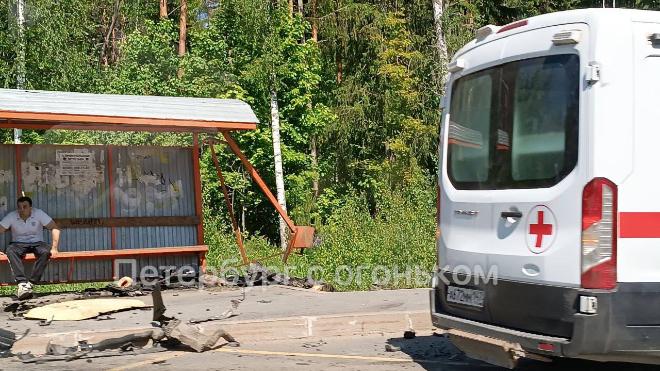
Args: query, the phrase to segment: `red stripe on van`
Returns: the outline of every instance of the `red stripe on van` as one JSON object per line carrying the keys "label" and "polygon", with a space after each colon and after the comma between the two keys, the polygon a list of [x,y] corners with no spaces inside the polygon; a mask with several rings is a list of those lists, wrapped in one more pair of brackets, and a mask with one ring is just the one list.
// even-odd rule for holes
{"label": "red stripe on van", "polygon": [[619,236],[622,238],[660,238],[660,212],[623,212],[619,214]]}

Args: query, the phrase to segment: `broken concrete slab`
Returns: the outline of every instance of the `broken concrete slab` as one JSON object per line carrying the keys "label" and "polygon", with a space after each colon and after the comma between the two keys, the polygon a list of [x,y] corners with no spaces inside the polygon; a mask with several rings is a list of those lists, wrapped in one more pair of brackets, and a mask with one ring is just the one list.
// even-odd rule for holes
{"label": "broken concrete slab", "polygon": [[213,349],[218,341],[222,338],[232,345],[239,345],[235,338],[221,328],[210,331],[208,330],[205,331],[194,325],[187,324],[175,319],[174,319],[164,328],[167,339],[175,340],[197,352],[204,352]]}
{"label": "broken concrete slab", "polygon": [[16,340],[16,334],[10,331],[4,330],[5,329],[0,329],[0,351],[5,351],[11,349],[11,348]]}
{"label": "broken concrete slab", "polygon": [[139,299],[127,299],[102,298],[96,299],[77,300],[52,304],[34,308],[25,313],[24,318],[57,321],[76,321],[94,318],[102,314],[112,313],[131,309],[151,307]]}

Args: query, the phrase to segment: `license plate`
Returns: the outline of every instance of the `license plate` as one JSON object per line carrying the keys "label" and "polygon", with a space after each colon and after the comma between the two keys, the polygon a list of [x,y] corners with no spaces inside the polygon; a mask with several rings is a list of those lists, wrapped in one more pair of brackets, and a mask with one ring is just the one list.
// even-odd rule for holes
{"label": "license plate", "polygon": [[452,286],[447,286],[447,296],[446,298],[448,302],[456,303],[475,307],[482,308],[484,304],[484,299],[485,295],[484,291],[480,290],[471,289]]}

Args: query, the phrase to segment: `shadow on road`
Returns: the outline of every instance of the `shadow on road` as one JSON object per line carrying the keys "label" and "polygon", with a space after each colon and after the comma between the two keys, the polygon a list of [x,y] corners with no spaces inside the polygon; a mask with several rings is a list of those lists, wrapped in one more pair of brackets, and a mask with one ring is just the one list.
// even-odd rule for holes
{"label": "shadow on road", "polygon": [[[413,339],[395,338],[388,339],[387,343],[398,348],[426,370],[458,371],[473,370],[491,370],[498,371],[506,369],[491,365],[468,357],[451,344],[449,340],[442,336],[419,336]],[[581,360],[559,359],[549,363],[541,362],[523,358],[519,363],[517,370],[526,371],[554,371],[558,370],[565,371],[646,371],[659,370],[659,366],[654,366],[620,363],[605,363]]]}

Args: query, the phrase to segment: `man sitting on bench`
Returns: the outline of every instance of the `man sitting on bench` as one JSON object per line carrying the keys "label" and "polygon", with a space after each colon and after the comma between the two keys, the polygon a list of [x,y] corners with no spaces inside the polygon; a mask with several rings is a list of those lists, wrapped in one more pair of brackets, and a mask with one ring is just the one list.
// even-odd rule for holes
{"label": "man sitting on bench", "polygon": [[[17,201],[18,210],[8,213],[0,222],[0,234],[10,230],[12,234],[12,241],[7,248],[6,252],[13,275],[18,285],[17,296],[21,301],[31,297],[33,285],[39,282],[51,256],[56,255],[58,250],[60,231],[53,219],[40,209],[32,208],[32,200],[28,197],[20,197]],[[25,276],[23,261],[27,253],[34,253],[36,260],[30,277]],[[44,228],[51,230],[52,247],[44,242],[43,233]]]}

